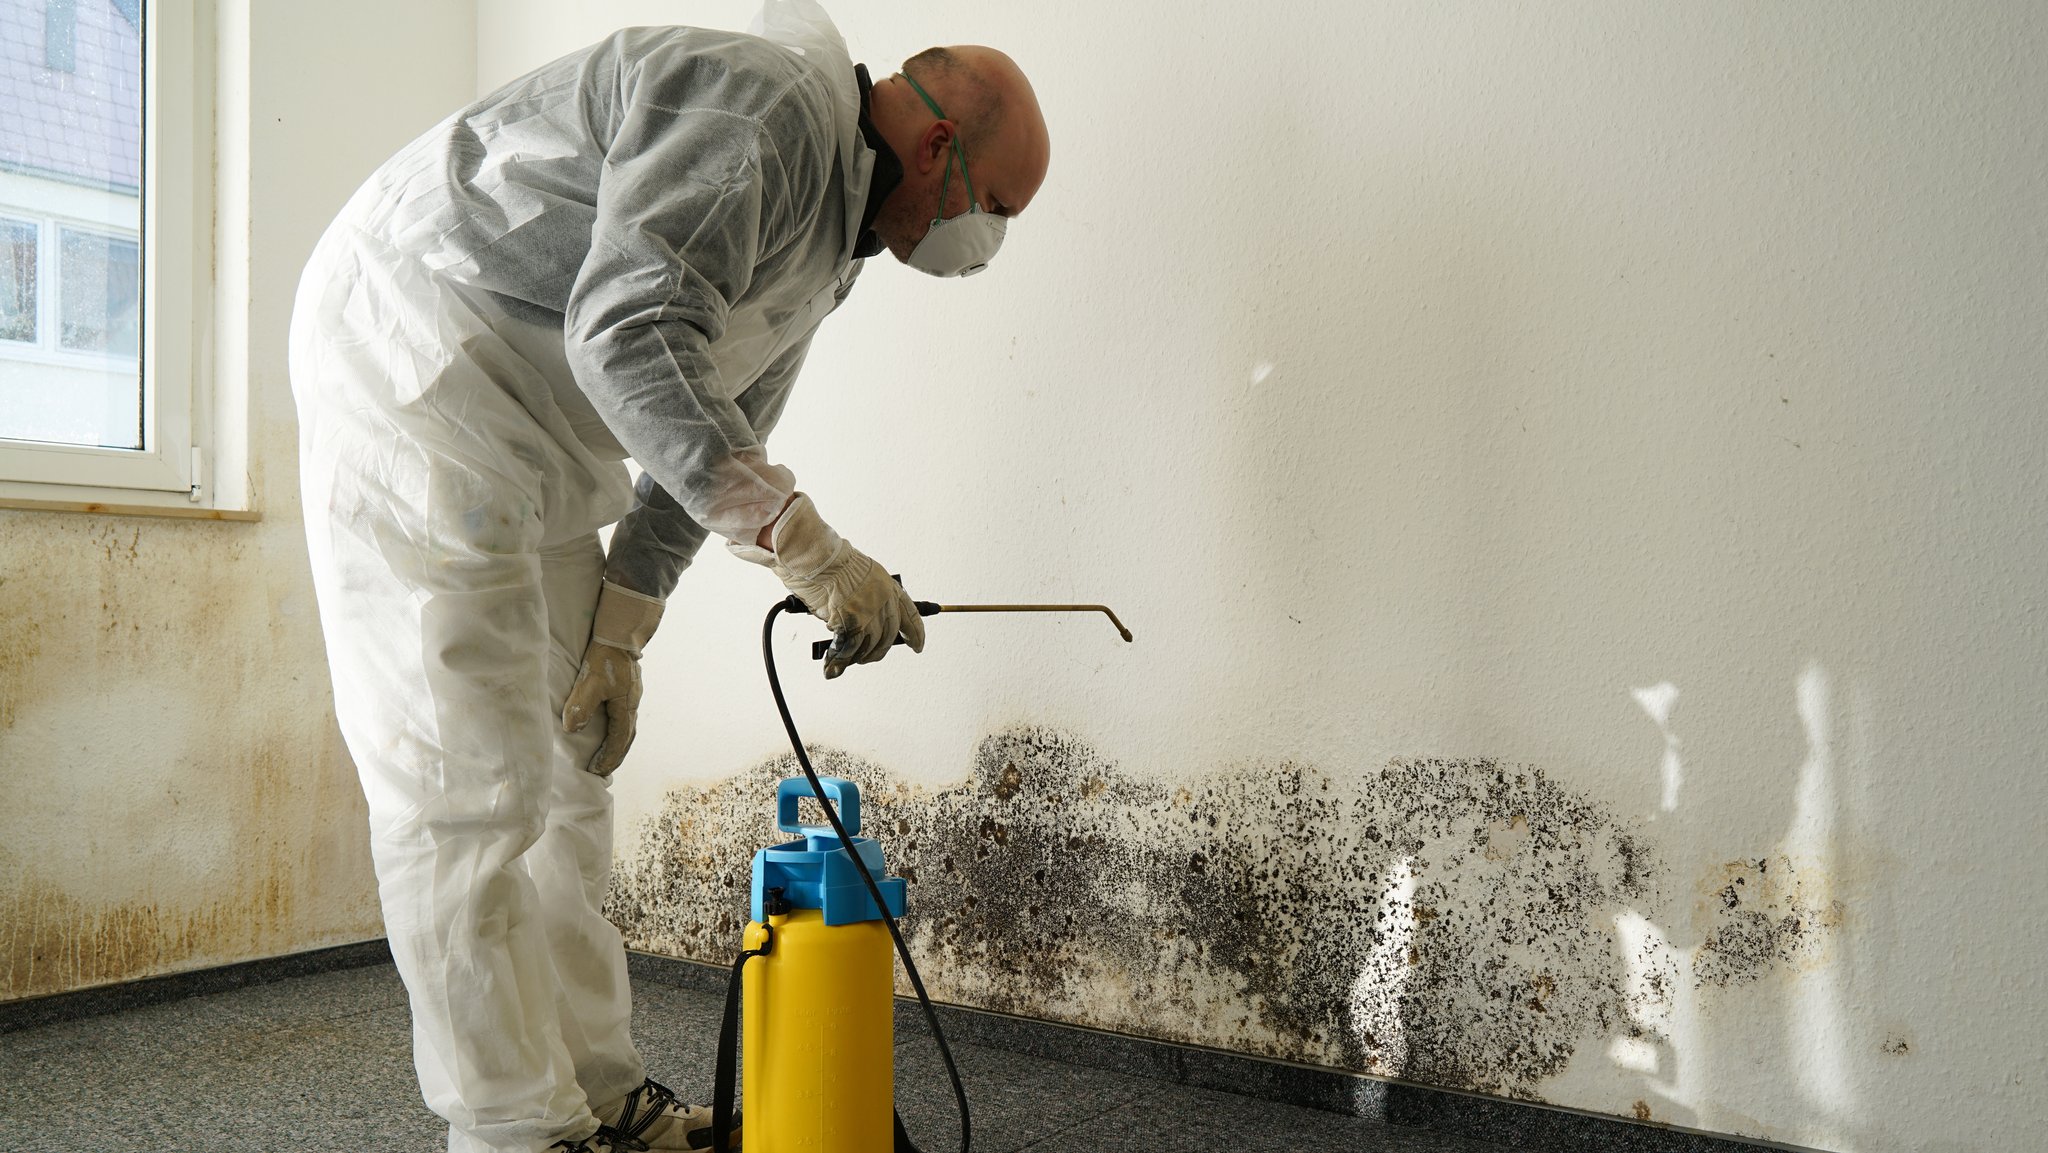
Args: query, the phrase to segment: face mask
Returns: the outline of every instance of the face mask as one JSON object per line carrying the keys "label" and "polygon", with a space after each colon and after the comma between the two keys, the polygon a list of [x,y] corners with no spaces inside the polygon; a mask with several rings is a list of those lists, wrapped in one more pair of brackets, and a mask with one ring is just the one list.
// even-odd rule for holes
{"label": "face mask", "polygon": [[[963,145],[956,134],[954,141],[954,156],[949,156],[942,184],[938,211],[943,212],[954,160],[957,155],[968,192],[969,206],[966,211],[950,219],[935,217],[926,235],[910,253],[907,263],[912,267],[932,275],[945,277],[971,275],[984,269],[999,249],[1005,235],[1007,218],[981,211],[973,192]],[[911,76],[902,74],[936,117],[947,119],[938,105]]]}

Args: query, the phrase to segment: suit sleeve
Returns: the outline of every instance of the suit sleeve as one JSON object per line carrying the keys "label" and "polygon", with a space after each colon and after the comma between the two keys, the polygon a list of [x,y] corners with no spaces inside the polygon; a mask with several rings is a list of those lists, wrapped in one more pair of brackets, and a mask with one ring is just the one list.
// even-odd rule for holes
{"label": "suit sleeve", "polygon": [[[643,471],[636,481],[636,505],[614,530],[608,554],[606,579],[652,596],[667,597],[710,534],[650,473]],[[780,417],[808,351],[811,339],[808,335],[776,359],[762,375],[736,402],[758,441],[764,443]]]}
{"label": "suit sleeve", "polygon": [[709,355],[764,255],[813,222],[796,207],[820,203],[832,161],[801,102],[782,92],[755,92],[743,76],[727,79],[734,93],[706,92],[701,68],[669,66],[655,53],[622,78],[624,110],[600,174],[592,243],[564,311],[571,370],[603,420],[646,474],[641,507],[625,530],[622,574],[640,591],[664,595],[707,532],[749,541],[778,514],[796,488],[791,472],[768,462],[757,431]]}

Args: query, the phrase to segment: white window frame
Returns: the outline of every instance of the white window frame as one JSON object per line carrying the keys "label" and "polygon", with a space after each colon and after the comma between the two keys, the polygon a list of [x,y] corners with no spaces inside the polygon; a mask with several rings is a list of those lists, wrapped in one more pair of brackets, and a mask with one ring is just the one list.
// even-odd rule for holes
{"label": "white window frame", "polygon": [[[211,246],[211,148],[200,149],[212,126],[212,99],[199,25],[205,0],[145,0],[142,25],[144,102],[141,259],[143,272],[142,324],[143,446],[140,451],[0,439],[0,506],[57,502],[189,507],[205,498],[200,432],[195,416],[206,411],[198,339],[213,292],[202,255]],[[54,257],[59,226],[106,233],[106,225],[36,214],[45,233],[40,246],[45,256]],[[39,299],[39,324],[54,324],[60,298]],[[55,268],[42,282],[54,286]]]}

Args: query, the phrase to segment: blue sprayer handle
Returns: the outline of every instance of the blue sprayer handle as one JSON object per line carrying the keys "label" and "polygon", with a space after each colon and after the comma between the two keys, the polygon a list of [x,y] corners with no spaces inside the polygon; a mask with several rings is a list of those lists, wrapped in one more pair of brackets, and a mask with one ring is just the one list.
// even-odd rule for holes
{"label": "blue sprayer handle", "polygon": [[[800,824],[798,817],[800,800],[815,795],[807,779],[796,777],[780,781],[777,791],[777,826],[783,832],[807,836],[837,836],[829,824],[813,826]],[[837,812],[849,836],[857,836],[860,829],[860,803],[858,786],[845,778],[823,777],[819,783]]]}

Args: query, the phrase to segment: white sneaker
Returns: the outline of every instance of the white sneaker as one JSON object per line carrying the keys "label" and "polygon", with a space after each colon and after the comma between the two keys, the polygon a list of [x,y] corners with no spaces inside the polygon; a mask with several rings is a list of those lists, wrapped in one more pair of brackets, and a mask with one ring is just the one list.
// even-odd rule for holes
{"label": "white sneaker", "polygon": [[[713,1114],[711,1107],[682,1104],[671,1090],[650,1078],[643,1085],[617,1100],[591,1109],[602,1125],[595,1139],[608,1140],[612,1150],[624,1153],[646,1150],[699,1152],[711,1149]],[[732,1153],[740,1149],[739,1119],[735,1116],[730,1146]]]}

